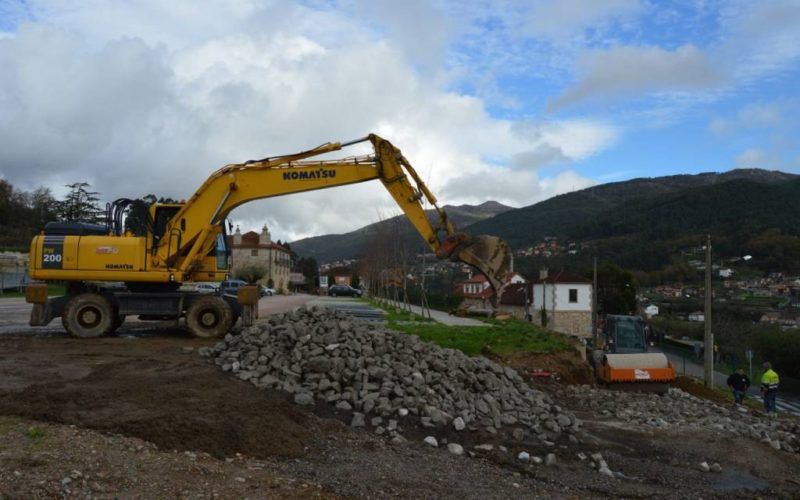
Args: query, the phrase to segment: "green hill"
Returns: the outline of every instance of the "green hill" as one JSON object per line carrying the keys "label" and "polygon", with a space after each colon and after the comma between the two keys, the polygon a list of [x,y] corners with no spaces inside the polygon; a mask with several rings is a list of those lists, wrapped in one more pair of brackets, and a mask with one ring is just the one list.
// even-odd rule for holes
{"label": "green hill", "polygon": [[554,236],[563,241],[574,241],[593,248],[592,253],[611,259],[624,266],[644,270],[659,269],[669,264],[672,257],[683,248],[700,244],[705,233],[713,234],[715,249],[722,255],[735,256],[747,252],[759,257],[755,262],[767,269],[796,270],[800,255],[796,255],[800,246],[800,176],[778,172],[751,169],[733,171],[721,174],[710,173],[634,180],[597,186],[580,191],[558,196],[537,204],[506,212],[464,228],[469,232],[495,234],[504,238],[516,249],[539,243],[545,236]]}
{"label": "green hill", "polygon": [[[318,262],[330,262],[338,260],[358,258],[370,237],[376,234],[386,234],[399,238],[410,252],[415,252],[424,248],[424,243],[419,234],[411,225],[405,217],[401,215],[374,223],[349,233],[317,236],[298,240],[290,243],[292,249],[299,255],[307,257],[315,257]],[[449,217],[459,229],[479,221],[512,209],[512,208],[493,201],[489,201],[476,206],[470,205],[448,206],[444,207]],[[433,221],[434,210],[426,211]]]}

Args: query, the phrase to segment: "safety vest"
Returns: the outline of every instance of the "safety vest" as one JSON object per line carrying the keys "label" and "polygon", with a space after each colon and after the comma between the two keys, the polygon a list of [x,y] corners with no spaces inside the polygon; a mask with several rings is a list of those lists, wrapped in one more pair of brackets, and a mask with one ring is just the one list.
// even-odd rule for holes
{"label": "safety vest", "polygon": [[763,373],[761,380],[762,386],[765,390],[777,390],[779,383],[779,376],[773,369],[769,369]]}

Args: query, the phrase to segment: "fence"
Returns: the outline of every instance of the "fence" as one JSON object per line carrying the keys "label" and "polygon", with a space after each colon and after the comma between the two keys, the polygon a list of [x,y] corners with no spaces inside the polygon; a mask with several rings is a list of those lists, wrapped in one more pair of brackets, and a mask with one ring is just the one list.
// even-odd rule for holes
{"label": "fence", "polygon": [[22,265],[0,269],[0,296],[6,291],[22,291],[29,280],[27,274],[27,268]]}

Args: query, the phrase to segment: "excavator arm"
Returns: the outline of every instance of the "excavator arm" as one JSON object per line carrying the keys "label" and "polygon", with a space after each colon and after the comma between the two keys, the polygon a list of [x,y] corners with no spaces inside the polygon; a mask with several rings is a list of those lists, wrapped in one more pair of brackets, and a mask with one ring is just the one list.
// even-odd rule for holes
{"label": "excavator arm", "polygon": [[[380,180],[403,211],[408,219],[439,258],[447,258],[472,265],[485,274],[495,290],[494,299],[499,299],[506,274],[510,267],[510,253],[504,241],[492,236],[473,237],[457,231],[433,195],[401,152],[388,141],[372,134],[364,138],[346,143],[328,143],[304,152],[225,166],[210,176],[206,181],[169,222],[166,232],[177,236],[160,240],[152,258],[154,266],[175,268],[182,275],[188,275],[201,263],[203,256],[213,249],[217,237],[222,231],[221,223],[230,212],[240,205],[254,200],[375,180]],[[336,151],[361,142],[370,142],[373,147],[373,154],[336,160],[309,160],[308,158]],[[431,222],[423,207],[423,198],[434,207],[436,214],[435,222]]]}

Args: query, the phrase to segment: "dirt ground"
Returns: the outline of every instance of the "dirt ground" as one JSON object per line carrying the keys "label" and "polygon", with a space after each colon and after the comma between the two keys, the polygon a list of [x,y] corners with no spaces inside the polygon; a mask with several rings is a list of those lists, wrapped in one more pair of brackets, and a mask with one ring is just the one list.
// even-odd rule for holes
{"label": "dirt ground", "polygon": [[[193,339],[180,330],[165,330],[157,335],[116,337],[87,341],[58,337],[0,337],[0,498],[49,498],[54,496],[147,497],[312,497],[316,496],[434,498],[477,498],[542,497],[546,498],[629,497],[709,498],[800,497],[800,458],[752,440],[732,440],[715,434],[634,429],[617,422],[579,413],[586,426],[577,443],[564,440],[551,446],[534,441],[515,441],[512,436],[425,429],[407,423],[401,430],[409,442],[394,446],[365,429],[350,430],[348,414],[338,414],[325,404],[310,408],[293,405],[283,393],[258,389],[225,373],[195,352],[209,342]],[[431,434],[443,441],[459,442],[470,452],[475,444],[494,443],[493,451],[457,456],[422,445],[422,438]],[[600,452],[620,477],[610,478],[596,473],[577,454]],[[515,459],[521,450],[540,457],[552,452],[558,457],[556,466],[524,464]],[[721,474],[701,473],[695,466],[702,461],[721,463]],[[511,360],[520,368],[547,367],[553,360]]]}

